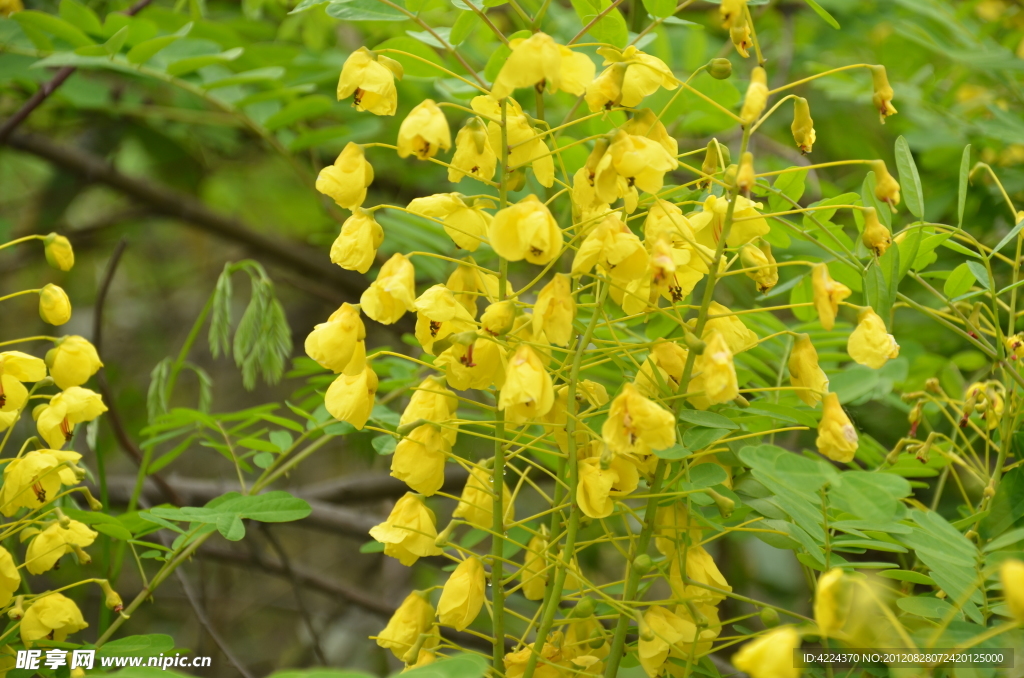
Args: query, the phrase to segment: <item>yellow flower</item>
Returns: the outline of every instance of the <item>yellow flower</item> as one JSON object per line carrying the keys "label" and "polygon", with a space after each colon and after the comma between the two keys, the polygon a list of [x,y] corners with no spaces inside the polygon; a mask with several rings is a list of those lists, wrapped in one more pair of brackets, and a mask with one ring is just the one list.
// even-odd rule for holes
{"label": "yellow flower", "polygon": [[887,333],[884,321],[869,306],[860,312],[857,326],[850,336],[847,347],[847,351],[851,358],[858,363],[876,369],[882,367],[888,360],[898,357],[900,348],[893,335]]}
{"label": "yellow flower", "polygon": [[669,505],[658,506],[655,517],[655,546],[660,553],[668,558],[674,558],[683,546],[688,551],[690,547],[697,547],[702,539],[702,530],[696,520],[694,520],[684,502],[677,501]]}
{"label": "yellow flower", "polygon": [[496,337],[504,335],[512,329],[518,314],[516,303],[512,298],[504,301],[494,302],[487,307],[481,316],[481,329],[491,336]]}
{"label": "yellow flower", "polygon": [[536,352],[531,346],[524,344],[519,346],[509,362],[505,383],[501,390],[498,402],[498,409],[505,412],[506,419],[513,424],[522,424],[545,414],[551,409],[554,399],[552,380]]}
{"label": "yellow flower", "polygon": [[495,79],[491,95],[498,99],[508,96],[515,89],[534,86],[540,91],[555,93],[561,89],[577,96],[583,94],[585,87],[593,80],[596,67],[586,54],[574,52],[569,48],[556,44],[552,38],[543,32],[538,32],[525,39],[514,39],[509,44],[512,50]]}
{"label": "yellow flower", "polygon": [[891,234],[888,229],[879,220],[875,209],[871,207],[867,207],[863,211],[865,223],[862,235],[862,240],[865,246],[877,256],[880,257],[886,252],[892,243]]}
{"label": "yellow flower", "polygon": [[[489,530],[493,529],[493,518],[494,488],[492,473],[487,469],[480,466],[474,466],[461,495],[458,505],[452,514],[453,518],[459,518],[478,528]],[[507,485],[502,481],[502,493],[503,521],[508,522],[514,520],[514,508],[510,491]]]}
{"label": "yellow flower", "polygon": [[741,157],[736,176],[736,186],[744,195],[749,195],[756,182],[756,177],[753,165],[753,154],[750,152],[744,152]]}
{"label": "yellow flower", "polygon": [[796,394],[804,403],[813,408],[820,402],[824,394],[828,393],[829,380],[819,365],[817,352],[808,334],[801,334],[794,345],[788,363],[791,379],[791,385],[796,389]]}
{"label": "yellow flower", "polygon": [[686,548],[685,569],[687,579],[714,589],[684,583],[680,574],[682,554],[677,552],[670,560],[669,573],[669,583],[675,595],[685,599],[698,600],[710,604],[716,604],[727,597],[727,592],[731,592],[732,588],[720,571],[711,555],[702,546],[690,546]]}
{"label": "yellow flower", "polygon": [[551,280],[539,293],[534,308],[533,317],[533,330],[535,334],[543,333],[553,345],[566,346],[571,342],[573,331],[573,322],[576,311],[576,304],[572,295],[569,277],[563,274],[555,274]]}
{"label": "yellow flower", "polygon": [[664,183],[664,174],[678,168],[678,161],[659,143],[647,137],[633,135],[620,130],[615,133],[610,145],[598,163],[595,174],[594,185],[597,197],[604,202],[611,203],[627,194],[624,188],[635,187],[641,191],[656,193],[661,189]]}
{"label": "yellow flower", "polygon": [[768,95],[767,78],[766,71],[760,67],[755,67],[751,74],[751,78],[740,113],[741,124],[745,127],[751,125],[760,117],[766,106]]}
{"label": "yellow flower", "polygon": [[426,353],[434,355],[433,348],[434,342],[442,340],[454,333],[475,330],[476,325],[471,315],[455,298],[452,292],[443,285],[438,284],[427,289],[416,301],[417,319],[415,329],[415,336]]}
{"label": "yellow flower", "polygon": [[373,182],[374,176],[373,168],[365,158],[362,146],[350,141],[336,159],[333,165],[326,166],[320,171],[316,183],[316,190],[332,198],[341,207],[352,210],[361,205],[365,199],[368,186]]}
{"label": "yellow flower", "polygon": [[[564,658],[562,652],[563,635],[561,631],[557,631],[550,634],[542,646],[535,668],[534,678],[562,678],[565,674]],[[519,650],[507,653],[504,658],[505,666],[505,678],[523,678],[530,657],[535,653],[532,645],[528,645]]]}
{"label": "yellow flower", "polygon": [[6,549],[0,546],[0,606],[6,607],[11,601],[15,592],[21,587],[22,580],[12,556]]}
{"label": "yellow flower", "polygon": [[602,438],[611,450],[617,453],[648,455],[653,450],[661,450],[673,446],[676,440],[675,419],[672,413],[653,401],[643,396],[632,383],[626,383],[618,396],[612,401],[608,417],[602,427]]}
{"label": "yellow flower", "polygon": [[596,51],[605,58],[603,65],[607,67],[586,89],[585,99],[590,110],[594,112],[620,105],[629,108],[635,108],[642,99],[655,92],[661,87],[671,91],[679,87],[679,82],[674,76],[670,68],[661,60],[639,50],[633,45],[621,51],[612,47],[601,47]]}
{"label": "yellow flower", "polygon": [[405,427],[417,422],[427,422],[439,427],[450,446],[455,443],[457,436],[457,428],[453,426],[440,426],[454,418],[458,405],[458,400],[453,392],[445,387],[438,379],[428,377],[413,391],[408,404],[400,417],[399,426]]}
{"label": "yellow flower", "polygon": [[40,574],[54,568],[61,557],[88,546],[94,542],[98,534],[79,521],[71,520],[69,525],[66,529],[59,522],[55,522],[34,537],[27,550],[25,560],[26,569],[33,574]]}
{"label": "yellow flower", "polygon": [[616,471],[611,468],[602,469],[600,459],[595,457],[578,460],[578,484],[576,496],[576,500],[581,511],[591,518],[599,519],[611,515],[614,508],[614,501],[610,496],[611,489],[618,477]]}
{"label": "yellow flower", "polygon": [[732,658],[732,664],[736,669],[746,672],[753,678],[799,678],[802,669],[796,667],[794,661],[794,651],[800,647],[801,639],[799,632],[790,625],[773,629],[756,639],[743,645]]}
{"label": "yellow flower", "polygon": [[[679,654],[685,659],[689,657],[689,651],[678,653],[680,643],[691,644],[698,638],[698,628],[691,619],[679,616],[665,607],[655,605],[650,607],[644,615],[640,639],[638,643],[638,654],[641,665],[650,678],[656,678],[663,672],[664,666],[670,654]],[[680,610],[685,609],[680,605]],[[703,631],[700,636],[705,636]]]}
{"label": "yellow flower", "polygon": [[70,320],[72,313],[71,303],[65,291],[58,286],[51,283],[44,286],[39,292],[39,314],[43,321],[54,326],[61,326]]}
{"label": "yellow flower", "polygon": [[54,268],[63,271],[69,271],[74,265],[75,259],[72,245],[66,237],[55,233],[50,233],[44,239],[44,251],[45,257],[49,265]]}
{"label": "yellow flower", "polygon": [[696,239],[693,229],[688,218],[682,214],[682,209],[667,200],[657,199],[650,207],[644,223],[644,230],[645,244],[649,251],[653,248],[653,244],[663,236],[668,237],[673,247],[681,247],[694,244]]}
{"label": "yellow flower", "polygon": [[396,77],[401,80],[404,72],[400,63],[382,55],[375,55],[364,47],[360,47],[347,58],[341,72],[337,90],[337,100],[342,100],[354,95],[353,106],[360,111],[368,111],[377,115],[394,115],[397,107],[397,93],[394,81]]}
{"label": "yellow flower", "polygon": [[72,486],[79,482],[75,472],[70,466],[82,458],[80,454],[68,451],[50,450],[35,450],[12,460],[4,468],[3,476],[4,481],[0,491],[0,512],[9,517],[13,515],[22,507],[36,509],[53,500],[62,485]]}
{"label": "yellow flower", "polygon": [[[395,657],[402,660],[417,643],[422,634],[431,632],[435,613],[434,609],[428,601],[424,593],[417,591],[412,591],[405,599],[390,619],[387,625],[378,635],[376,639],[378,646],[391,650]],[[431,647],[436,645],[436,641],[423,643]]]}
{"label": "yellow flower", "polygon": [[546,552],[548,546],[546,536],[547,532],[546,527],[541,526],[541,535],[532,536],[525,551],[523,566],[519,569],[519,576],[522,581],[521,591],[528,600],[539,600],[543,599],[549,572],[546,567]]}
{"label": "yellow flower", "polygon": [[806,154],[812,152],[812,147],[816,140],[816,133],[813,126],[813,120],[811,117],[807,100],[801,96],[794,99],[794,117],[791,128],[795,143],[802,153]]}
{"label": "yellow flower", "polygon": [[873,102],[876,108],[879,112],[880,122],[885,125],[885,118],[898,113],[897,109],[893,106],[892,101],[894,97],[894,91],[888,82],[886,70],[883,65],[874,65],[869,67],[872,73],[873,85]]}
{"label": "yellow flower", "polygon": [[341,307],[330,315],[326,323],[318,324],[305,340],[305,353],[323,367],[337,373],[341,373],[354,360],[365,360],[365,341],[366,332],[357,307],[344,302]]}
{"label": "yellow flower", "polygon": [[[405,494],[396,503],[386,521],[371,528],[369,535],[384,545],[384,553],[399,560],[404,566],[411,566],[421,557],[440,555],[443,551],[434,544],[437,535],[435,515],[425,504],[422,497],[411,492]],[[428,618],[434,617],[432,609]]]}
{"label": "yellow flower", "polygon": [[709,406],[729,402],[739,396],[737,378],[733,361],[733,355],[723,334],[713,329],[705,340],[707,344],[704,352],[700,357],[695,371],[699,371],[699,376],[691,380],[688,391],[703,391],[703,398],[692,398],[690,401],[704,406],[699,409],[705,409]]}
{"label": "yellow flower", "polygon": [[79,387],[71,387],[52,397],[48,405],[43,408],[37,420],[37,428],[40,435],[52,449],[58,450],[71,439],[76,424],[91,421],[107,410],[100,395],[90,390]]}
{"label": "yellow flower", "polygon": [[[725,243],[730,247],[737,247],[769,233],[770,228],[766,220],[760,217],[758,210],[763,207],[761,203],[754,202],[742,196],[737,196],[733,217],[734,221],[731,226]],[[725,219],[729,206],[729,200],[711,195],[703,203],[702,212],[690,215],[689,221],[699,244],[713,251],[717,246],[724,228]]]}
{"label": "yellow flower", "polygon": [[979,382],[972,384],[966,389],[964,410],[965,418],[975,411],[979,412],[983,417],[989,430],[996,428],[1000,422],[1005,408],[1004,393],[1004,388],[1000,382],[992,380],[993,381]]}
{"label": "yellow flower", "polygon": [[[68,335],[58,340],[54,348],[47,352],[45,362],[56,385],[62,389],[79,386],[87,382],[103,365],[94,346],[87,340],[82,337],[74,335]],[[0,354],[1,361],[4,354]]]}
{"label": "yellow flower", "polygon": [[579,169],[573,177],[572,200],[573,219],[574,223],[582,224],[585,230],[592,226],[593,222],[610,211],[610,205],[598,198],[594,186],[594,176],[588,168],[584,166]]}
{"label": "yellow flower", "polygon": [[641,277],[647,269],[648,258],[646,250],[640,240],[619,217],[617,213],[613,213],[601,221],[583,241],[574,257],[571,271],[574,276],[582,275],[590,272],[597,264],[605,274],[610,276],[619,283],[631,281]]}
{"label": "yellow flower", "polygon": [[682,247],[673,247],[669,236],[666,232],[660,236],[652,246],[649,240],[644,242],[650,253],[649,269],[651,290],[649,299],[653,306],[660,295],[674,304],[679,302],[691,293],[696,284],[701,280],[708,270],[695,250],[699,245],[686,245]]}
{"label": "yellow flower", "polygon": [[411,110],[399,128],[397,144],[399,157],[403,158],[413,155],[422,160],[433,157],[440,150],[448,150],[451,145],[451,137],[448,123],[442,111],[432,99],[426,99]]}
{"label": "yellow flower", "polygon": [[[539,183],[546,187],[552,186],[554,179],[554,160],[545,140],[531,124],[518,103],[509,96],[506,100],[506,139],[509,150],[508,155],[508,167],[513,168],[531,166]],[[501,157],[501,107],[498,99],[489,95],[482,95],[474,98],[471,102],[472,109],[488,119],[488,133],[490,144],[497,155]]]}
{"label": "yellow flower", "polygon": [[21,0],[0,0],[0,16],[8,17],[15,13],[23,10],[24,6]]}
{"label": "yellow flower", "polygon": [[479,337],[469,345],[455,343],[434,360],[434,366],[446,369],[446,378],[449,385],[456,390],[476,389],[483,390],[493,385],[500,390],[504,384],[507,365],[507,351],[500,344],[483,337]]}
{"label": "yellow flower", "polygon": [[325,395],[325,408],[335,419],[349,423],[359,431],[363,428],[373,408],[375,395],[378,385],[378,377],[364,359],[351,361],[342,373],[334,380]]}
{"label": "yellow flower", "polygon": [[1000,579],[1004,593],[1005,601],[1010,613],[1020,624],[1024,624],[1024,562],[1010,558],[1003,561],[1000,567]]}
{"label": "yellow flower", "polygon": [[531,194],[521,200],[517,203],[499,211],[489,225],[488,235],[491,246],[498,255],[510,261],[519,261],[524,259],[533,264],[544,265],[555,259],[560,253],[563,243],[563,235],[556,221],[546,205]]}
{"label": "yellow flower", "polygon": [[491,145],[486,128],[479,117],[471,117],[457,134],[455,141],[455,149],[448,171],[448,181],[456,183],[460,182],[463,177],[470,176],[483,181],[492,180],[497,166],[497,156],[496,151]]}
{"label": "yellow flower", "polygon": [[723,0],[719,7],[719,14],[722,21],[722,27],[727,29],[732,27],[736,21],[743,18],[746,5],[746,0]]}
{"label": "yellow flower", "polygon": [[20,633],[22,641],[29,647],[36,640],[50,640],[63,643],[67,636],[88,627],[78,607],[73,601],[59,593],[49,593],[38,599],[29,607],[21,622]]}
{"label": "yellow flower", "polygon": [[675,393],[679,387],[689,351],[673,342],[660,340],[651,349],[650,353],[640,368],[634,381],[637,388],[642,394],[648,397],[654,397],[662,393],[662,389],[667,388],[670,394]]}
{"label": "yellow flower", "polygon": [[813,296],[813,302],[818,314],[822,327],[827,331],[833,330],[840,303],[852,294],[851,290],[844,285],[833,280],[826,263],[817,263],[812,268],[811,272]]}
{"label": "yellow flower", "polygon": [[709,306],[708,313],[708,319],[705,326],[702,338],[706,342],[710,341],[711,333],[716,332],[721,333],[731,353],[735,355],[754,347],[758,342],[758,337],[753,331],[746,327],[742,321],[728,308],[716,302],[712,301]]}
{"label": "yellow flower", "polygon": [[330,255],[332,262],[347,270],[353,270],[363,273],[367,272],[374,261],[377,249],[383,241],[384,237],[382,228],[375,220],[371,212],[355,207],[351,216],[343,223],[340,233],[332,245]]}
{"label": "yellow flower", "polygon": [[877,199],[890,205],[890,207],[895,212],[895,205],[900,204],[900,188],[899,184],[888,171],[886,166],[883,160],[872,160],[870,165],[876,177],[875,194]]}
{"label": "yellow flower", "polygon": [[629,120],[619,128],[630,135],[648,138],[660,144],[673,159],[678,155],[678,143],[676,139],[669,135],[666,128],[651,109],[645,108],[635,112]]}
{"label": "yellow flower", "polygon": [[391,475],[404,482],[413,490],[425,496],[431,496],[441,488],[444,482],[446,457],[451,451],[451,445],[438,427],[430,424],[424,424],[417,427],[409,434],[398,442],[391,460]]}
{"label": "yellow flower", "polygon": [[490,301],[497,300],[499,283],[498,277],[476,266],[472,258],[467,256],[466,263],[460,264],[447,280],[446,285],[455,295],[457,301],[465,307],[472,317],[476,318],[477,310],[477,299],[481,296]]}
{"label": "yellow flower", "polygon": [[748,58],[749,54],[748,50],[752,46],[751,31],[749,23],[745,14],[736,18],[733,22],[729,30],[730,38],[737,52],[744,58]]}
{"label": "yellow flower", "polygon": [[452,239],[458,248],[465,249],[471,252],[476,250],[485,236],[492,219],[491,215],[484,211],[482,207],[493,207],[493,204],[486,200],[474,201],[472,205],[467,205],[460,194],[449,193],[429,196],[415,199],[409,203],[408,210],[441,221],[445,231]]}
{"label": "yellow flower", "polygon": [[402,253],[396,253],[382,266],[377,278],[361,296],[360,305],[363,312],[372,319],[383,324],[392,324],[398,321],[406,311],[415,311],[415,271],[411,262]]}
{"label": "yellow flower", "polygon": [[746,271],[745,275],[756,282],[758,291],[764,294],[771,290],[778,282],[778,272],[775,260],[769,243],[761,241],[759,245],[748,243],[741,248],[740,252],[741,262],[744,268],[755,269]]}
{"label": "yellow flower", "polygon": [[858,436],[851,422],[839,402],[838,397],[835,393],[827,393],[823,399],[824,406],[823,415],[819,425],[816,445],[819,452],[833,461],[845,463],[849,462],[854,458],[858,445]]}
{"label": "yellow flower", "polygon": [[484,568],[478,557],[470,555],[459,564],[449,577],[443,588],[438,604],[438,619],[441,624],[452,627],[460,632],[471,624],[479,614],[484,602],[487,583]]}
{"label": "yellow flower", "polygon": [[1020,358],[1024,358],[1024,333],[1018,333],[1005,337],[1004,341],[1004,345],[1011,360],[1016,360]]}
{"label": "yellow flower", "polygon": [[28,391],[22,382],[37,382],[45,378],[47,369],[44,361],[38,358],[19,351],[5,351],[0,354],[0,409],[4,412],[17,412],[24,406],[28,398]]}
{"label": "yellow flower", "polygon": [[814,605],[814,617],[818,627],[819,634],[823,637],[836,637],[837,632],[841,631],[845,624],[852,604],[850,582],[841,568],[833,568],[818,579]]}
{"label": "yellow flower", "polygon": [[[551,409],[543,418],[543,422],[552,432],[555,440],[561,450],[567,453],[568,449],[568,434],[566,428],[568,420],[568,384],[563,384],[556,389],[554,403]],[[576,400],[579,409],[586,410],[602,406],[608,402],[607,391],[603,385],[589,380],[582,380],[577,383]],[[575,428],[575,434],[577,446],[581,458],[585,457],[585,447],[589,445],[590,435],[586,427]]]}

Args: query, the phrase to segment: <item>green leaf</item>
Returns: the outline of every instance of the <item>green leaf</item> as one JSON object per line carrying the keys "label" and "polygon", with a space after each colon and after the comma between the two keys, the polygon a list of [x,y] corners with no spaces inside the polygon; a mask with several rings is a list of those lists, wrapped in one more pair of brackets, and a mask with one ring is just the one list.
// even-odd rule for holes
{"label": "green leaf", "polygon": [[786,422],[799,424],[813,428],[818,427],[818,421],[814,414],[805,410],[800,410],[795,408],[766,401],[758,400],[751,404],[751,406],[741,411],[745,413],[765,415]]}
{"label": "green leaf", "polygon": [[192,57],[187,57],[170,63],[167,67],[168,74],[178,77],[188,74],[211,65],[227,63],[233,61],[243,54],[245,48],[237,47],[218,54],[205,55]]}
{"label": "green leaf", "polygon": [[962,263],[954,269],[944,283],[943,288],[943,292],[945,296],[951,299],[958,297],[970,290],[976,279],[971,269],[967,263]]}
{"label": "green leaf", "polygon": [[267,67],[254,69],[222,78],[206,82],[201,86],[205,89],[210,90],[238,85],[278,81],[282,79],[285,75],[286,71],[283,67]]}
{"label": "green leaf", "polygon": [[482,678],[487,671],[488,663],[484,657],[478,655],[461,654],[439,660],[425,666],[411,669],[403,672],[403,678]]}
{"label": "green leaf", "polygon": [[949,602],[930,596],[916,596],[896,599],[897,606],[903,611],[923,617],[931,619],[943,619],[954,616],[955,608]]}
{"label": "green leaf", "polygon": [[888,324],[891,308],[891,295],[880,261],[872,264],[864,271],[864,289],[866,301],[884,321]]}
{"label": "green leaf", "polygon": [[886,570],[878,573],[879,576],[899,581],[904,581],[929,586],[935,586],[935,582],[929,577],[923,574],[917,572],[904,570]]}
{"label": "green leaf", "polygon": [[286,431],[272,431],[269,436],[270,441],[279,451],[284,452],[291,448],[293,444],[293,437]]}
{"label": "green leaf", "polygon": [[663,450],[655,450],[654,453],[658,458],[669,460],[676,460],[685,458],[691,455],[692,451],[683,444],[677,444]]}
{"label": "green leaf", "polygon": [[[443,75],[442,71],[429,65],[430,63],[442,66],[442,61],[435,51],[422,42],[411,37],[399,36],[387,40],[377,45],[373,50],[393,49],[408,53],[421,58],[417,59],[401,54],[389,53],[385,55],[401,64],[406,75],[417,77],[432,78],[437,78]],[[420,59],[425,60],[428,64],[423,63]]]}
{"label": "green leaf", "polygon": [[837,20],[814,0],[805,0],[809,7],[827,23],[836,30],[840,30],[840,25]]}
{"label": "green leaf", "polygon": [[918,170],[906,139],[901,135],[897,140],[895,146],[895,156],[904,202],[909,210],[920,219],[923,219],[924,209],[923,190]]}
{"label": "green leaf", "polygon": [[101,523],[93,526],[96,531],[122,541],[129,541],[134,537],[127,529],[120,525]]}
{"label": "green leaf", "polygon": [[[408,20],[408,16],[400,11],[374,0],[356,0],[344,1],[334,0],[328,6],[326,11],[329,16],[342,21],[403,21]],[[401,0],[393,0],[394,4],[402,5]]]}
{"label": "green leaf", "polygon": [[975,261],[966,262],[966,264],[980,285],[985,288],[991,289],[991,281],[986,267],[981,262]]}
{"label": "green leaf", "polygon": [[711,463],[706,463],[694,466],[689,471],[689,481],[684,483],[684,487],[689,490],[703,489],[721,484],[727,480],[728,476],[724,468],[717,464]]}
{"label": "green leaf", "polygon": [[[796,171],[788,171],[780,175],[773,184],[773,188],[794,202],[798,202],[804,193],[806,177],[808,173],[808,169],[801,169]],[[784,211],[793,209],[793,203],[773,192],[769,197],[769,204],[772,211]]]}
{"label": "green leaf", "polygon": [[176,646],[171,636],[163,634],[149,634],[147,635],[135,635],[113,640],[103,645],[98,651],[99,656],[104,657],[137,656],[153,656],[173,651]]}
{"label": "green leaf", "polygon": [[103,36],[103,29],[98,17],[94,11],[76,0],[61,0],[59,7],[59,14],[61,18],[85,32],[94,35],[99,36]]}
{"label": "green leaf", "polygon": [[260,452],[252,457],[253,463],[259,468],[264,469],[269,468],[273,463],[275,459],[274,454],[267,452]]}
{"label": "green leaf", "polygon": [[103,46],[104,51],[111,56],[118,54],[129,36],[129,27],[125,26],[119,30],[106,41]]}
{"label": "green leaf", "polygon": [[279,451],[278,447],[274,444],[265,440],[258,438],[249,437],[239,440],[237,444],[242,447],[258,451],[274,453]]}
{"label": "green leaf", "polygon": [[370,541],[360,546],[359,551],[361,553],[380,553],[384,551],[384,544],[380,542],[374,541]]}
{"label": "green leaf", "polygon": [[675,0],[643,0],[643,5],[652,16],[658,18],[664,18],[671,17],[675,12],[675,8],[676,4]]}
{"label": "green leaf", "polygon": [[888,521],[895,516],[899,507],[899,500],[910,495],[912,490],[908,481],[902,477],[889,473],[874,473],[862,471],[847,471],[840,474],[838,482],[834,483],[829,492],[829,497],[834,506],[842,510],[867,520]]}
{"label": "green leaf", "polygon": [[990,513],[983,522],[981,532],[984,537],[990,539],[1001,535],[1014,526],[1024,527],[1024,467],[1017,467],[1005,473],[992,500]]}
{"label": "green leaf", "polygon": [[999,251],[1007,244],[1014,239],[1017,238],[1024,226],[1024,218],[1015,225],[1015,226],[1007,235],[1003,237],[993,249],[993,254]]}
{"label": "green leaf", "polygon": [[[964,149],[961,160],[959,175],[958,198],[958,226],[962,226],[969,181],[969,176],[971,152],[971,144],[967,144]],[[997,246],[996,250],[1000,249]]]}
{"label": "green leaf", "polygon": [[223,537],[230,541],[239,541],[244,538],[246,530],[240,515],[225,515],[218,518],[215,522],[216,527]]}
{"label": "green leaf", "polygon": [[993,540],[984,546],[982,550],[986,553],[999,550],[1008,546],[1012,546],[1024,541],[1024,527],[1012,530]]}
{"label": "green leaf", "polygon": [[467,39],[481,23],[479,15],[472,11],[465,12],[460,12],[452,28],[449,38],[453,46],[457,46]]}
{"label": "green leaf", "polygon": [[[616,7],[606,14],[587,30],[598,42],[604,42],[620,48],[625,47],[628,40],[628,31],[625,20]],[[583,26],[586,26],[612,4],[611,0],[570,0]]]}
{"label": "green leaf", "polygon": [[33,10],[24,10],[12,14],[11,18],[23,27],[29,27],[50,34],[59,39],[70,44],[74,47],[81,47],[96,44],[85,33],[73,24],[59,17]]}
{"label": "green leaf", "polygon": [[700,426],[689,429],[682,435],[682,444],[692,451],[698,451],[706,448],[716,441],[728,434],[730,430],[721,428],[710,428]]}
{"label": "green leaf", "polygon": [[899,268],[897,280],[897,285],[907,274],[915,262],[917,258],[923,236],[922,228],[913,228],[903,239],[903,241],[897,244],[899,252]]}
{"label": "green leaf", "polygon": [[188,23],[178,31],[172,35],[153,38],[139,43],[133,46],[126,55],[127,60],[131,63],[136,64],[142,64],[147,62],[159,52],[180,39],[188,35],[193,25],[192,23]]}
{"label": "green leaf", "polygon": [[329,2],[331,0],[301,0],[296,7],[289,12],[289,14],[297,14],[316,6]]}
{"label": "green leaf", "polygon": [[698,426],[731,430],[735,430],[740,427],[725,416],[712,412],[697,410],[689,410],[683,409],[676,414],[678,419]]}
{"label": "green leaf", "polygon": [[397,441],[395,437],[391,435],[380,435],[372,439],[371,443],[375,451],[380,455],[385,455],[392,454],[395,450],[397,446]]}

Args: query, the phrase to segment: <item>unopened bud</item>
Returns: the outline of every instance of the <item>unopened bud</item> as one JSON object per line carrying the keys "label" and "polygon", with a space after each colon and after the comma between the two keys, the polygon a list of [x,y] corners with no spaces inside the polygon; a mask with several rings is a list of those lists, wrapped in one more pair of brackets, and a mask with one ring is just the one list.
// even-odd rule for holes
{"label": "unopened bud", "polygon": [[91,510],[96,511],[100,511],[103,509],[103,505],[100,501],[95,498],[87,488],[83,488],[83,493],[89,505]]}
{"label": "unopened bud", "polygon": [[779,625],[780,619],[778,612],[774,608],[764,607],[760,613],[760,618],[763,625],[767,628],[773,628]]}
{"label": "unopened bud", "polygon": [[591,598],[583,596],[577,603],[572,612],[572,616],[578,618],[585,618],[593,615],[596,608],[594,601]]}
{"label": "unopened bud", "polygon": [[448,546],[451,535],[458,523],[458,521],[452,520],[437,536],[435,539],[435,547],[442,548]]}
{"label": "unopened bud", "polygon": [[741,157],[741,160],[737,174],[737,188],[744,194],[748,196],[756,181],[753,165],[753,154],[750,152],[744,152]]}
{"label": "unopened bud", "polygon": [[123,611],[123,602],[120,596],[111,586],[107,580],[99,580],[99,584],[105,595],[105,606],[116,613]]}
{"label": "unopened bud", "polygon": [[8,611],[8,615],[11,620],[21,620],[25,613],[24,604],[24,597],[19,595],[15,599],[13,606]]}
{"label": "unopened bud", "polygon": [[45,257],[49,265],[54,268],[63,271],[69,271],[74,265],[75,260],[73,249],[69,240],[65,237],[56,233],[51,233],[44,238],[44,247]]}
{"label": "unopened bud", "polygon": [[711,489],[708,489],[704,491],[709,494],[714,501],[719,512],[723,518],[729,518],[732,514],[735,508],[735,502],[729,498]]}
{"label": "unopened bud", "polygon": [[942,388],[938,379],[933,377],[926,380],[925,385],[925,390],[931,393],[936,394],[943,394],[944,392]]}
{"label": "unopened bud", "polygon": [[598,628],[592,631],[589,638],[588,644],[590,648],[597,649],[603,646],[607,641],[602,629]]}
{"label": "unopened bud", "polygon": [[707,343],[700,339],[694,334],[687,329],[684,333],[683,341],[687,348],[692,351],[697,355],[701,355],[704,353]]}
{"label": "unopened bud", "polygon": [[708,63],[706,69],[711,76],[716,79],[723,80],[729,78],[732,73],[732,64],[727,58],[713,58]]}
{"label": "unopened bud", "polygon": [[67,517],[59,507],[54,509],[57,520],[61,528],[66,529],[70,529],[71,525],[71,519]]}
{"label": "unopened bud", "polygon": [[863,209],[865,222],[864,229],[862,236],[862,240],[865,246],[877,256],[881,258],[891,245],[892,241],[890,231],[879,220],[875,209],[871,207],[867,207]]}
{"label": "unopened bud", "polygon": [[493,303],[486,308],[483,313],[480,320],[481,324],[483,330],[492,336],[497,337],[506,334],[513,326],[517,313],[517,307],[512,299]]}
{"label": "unopened bud", "polygon": [[656,637],[652,629],[647,624],[640,613],[636,611],[636,620],[641,640],[648,642],[653,641]]}
{"label": "unopened bud", "polygon": [[80,546],[77,544],[69,544],[70,547],[78,558],[79,564],[86,565],[92,562],[91,556]]}
{"label": "unopened bud", "polygon": [[645,554],[641,554],[634,559],[632,564],[634,569],[641,575],[645,575],[651,571],[653,567],[653,562],[649,555]]}

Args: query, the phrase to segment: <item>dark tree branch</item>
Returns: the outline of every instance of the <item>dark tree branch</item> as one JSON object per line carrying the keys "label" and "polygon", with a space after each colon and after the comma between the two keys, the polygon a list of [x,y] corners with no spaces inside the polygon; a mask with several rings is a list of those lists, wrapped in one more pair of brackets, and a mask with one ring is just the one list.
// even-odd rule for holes
{"label": "dark tree branch", "polygon": [[[321,500],[339,504],[357,503],[378,500],[384,498],[398,498],[404,495],[409,489],[405,483],[391,476],[380,473],[363,473],[344,476],[304,486],[300,492],[304,498]],[[458,466],[450,465],[445,472],[445,480],[441,489],[446,492],[456,494],[460,493],[468,478],[468,473]]]}
{"label": "dark tree branch", "polygon": [[310,612],[304,601],[301,583],[296,576],[287,553],[271,530],[268,524],[262,522],[260,526],[268,542],[277,555],[284,573],[291,583],[297,607],[310,635],[314,651],[320,664],[327,667],[327,662],[318,633],[313,622]]}

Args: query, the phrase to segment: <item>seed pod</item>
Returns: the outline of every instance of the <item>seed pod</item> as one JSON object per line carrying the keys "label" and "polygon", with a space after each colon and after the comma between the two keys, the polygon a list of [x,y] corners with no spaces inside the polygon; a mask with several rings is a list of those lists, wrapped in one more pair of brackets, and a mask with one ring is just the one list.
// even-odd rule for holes
{"label": "seed pod", "polygon": [[714,58],[709,61],[706,68],[708,74],[716,79],[723,80],[729,78],[732,73],[732,64],[727,58]]}

